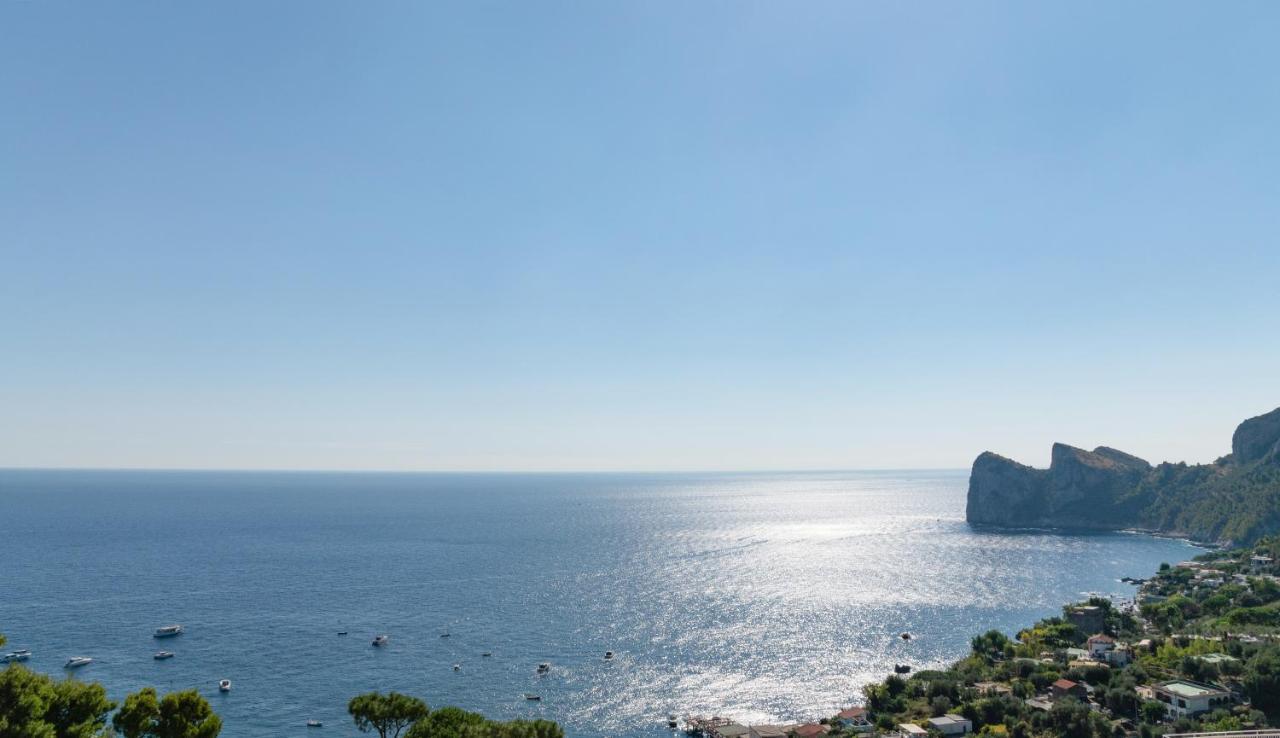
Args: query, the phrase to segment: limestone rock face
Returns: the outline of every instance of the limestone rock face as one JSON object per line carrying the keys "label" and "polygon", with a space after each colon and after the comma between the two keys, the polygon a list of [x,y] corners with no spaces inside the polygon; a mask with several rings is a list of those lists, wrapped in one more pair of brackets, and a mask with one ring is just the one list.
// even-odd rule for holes
{"label": "limestone rock face", "polygon": [[1032,468],[991,452],[984,452],[974,462],[969,485],[966,516],[970,522],[1007,526],[1034,525],[1025,521],[1036,518],[1043,503],[1045,471]]}
{"label": "limestone rock face", "polygon": [[1019,527],[1055,527],[1110,528],[1116,527],[1111,516],[1120,501],[1135,488],[1152,466],[1140,458],[1104,447],[1089,451],[1057,442],[1052,449],[1051,464],[1049,470],[1038,470],[990,452],[983,453],[975,461],[971,475],[967,504],[967,517],[970,522]]}
{"label": "limestone rock face", "polygon": [[1050,468],[1044,470],[1032,468],[991,452],[983,452],[973,463],[967,498],[967,518],[971,523],[1024,528],[1082,528],[1112,530],[1138,527],[1213,541],[1249,542],[1280,530],[1280,409],[1245,421],[1237,428],[1232,440],[1233,453],[1208,466],[1164,463],[1154,468],[1143,459],[1105,446],[1090,451],[1059,443],[1053,445]]}
{"label": "limestone rock face", "polygon": [[1232,439],[1233,458],[1236,463],[1244,464],[1265,459],[1269,457],[1273,460],[1280,458],[1280,408],[1269,413],[1246,420],[1237,427]]}

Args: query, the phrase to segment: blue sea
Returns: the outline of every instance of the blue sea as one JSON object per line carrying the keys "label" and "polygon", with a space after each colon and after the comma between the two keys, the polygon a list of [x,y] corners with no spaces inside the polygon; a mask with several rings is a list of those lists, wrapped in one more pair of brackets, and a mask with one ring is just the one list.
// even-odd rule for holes
{"label": "blue sea", "polygon": [[[963,655],[971,635],[994,627],[1011,632],[1090,592],[1133,594],[1118,578],[1143,575],[1195,552],[1181,542],[1127,534],[1004,533],[972,529],[964,520],[965,471],[720,474],[466,474],[32,471],[0,470],[0,628],[13,648],[32,648],[31,668],[59,676],[70,655],[94,657],[75,677],[103,682],[114,699],[150,684],[164,691],[198,688],[222,715],[227,738],[354,736],[345,702],[365,690],[397,690],[501,718],[540,717],[561,721],[570,736],[664,736],[666,714],[720,714],[746,722],[786,722],[824,716],[858,701],[862,684],[883,678],[895,663],[937,668]],[[158,642],[151,630],[169,623],[185,624],[186,634]],[[370,647],[378,632],[391,636],[386,648]],[[152,660],[160,648],[177,652],[173,660]],[[220,678],[233,680],[231,693],[217,692]],[[545,677],[534,672],[544,660],[553,666]],[[320,730],[303,727],[312,718],[325,722]]]}

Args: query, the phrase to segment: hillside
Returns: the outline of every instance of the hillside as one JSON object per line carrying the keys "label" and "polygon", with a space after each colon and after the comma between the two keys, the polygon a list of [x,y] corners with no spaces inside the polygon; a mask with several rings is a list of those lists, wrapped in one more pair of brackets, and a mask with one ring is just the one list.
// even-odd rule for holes
{"label": "hillside", "polygon": [[1207,541],[1248,543],[1280,529],[1280,409],[1242,422],[1232,437],[1232,453],[1211,464],[1162,463],[1154,466],[1139,458],[1104,446],[1090,451],[1059,443],[1054,445],[1049,469],[1035,469],[991,452],[983,452],[973,463],[968,493],[967,519],[973,523],[1007,527],[1047,527],[1110,530],[1137,528]]}

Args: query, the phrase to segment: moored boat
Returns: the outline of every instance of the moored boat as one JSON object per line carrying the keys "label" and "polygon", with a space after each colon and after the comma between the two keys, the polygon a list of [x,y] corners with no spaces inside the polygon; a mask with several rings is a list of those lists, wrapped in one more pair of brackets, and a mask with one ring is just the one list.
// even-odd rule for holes
{"label": "moored boat", "polygon": [[372,646],[378,647],[386,645],[389,641],[389,636],[383,634],[375,636],[372,642]]}
{"label": "moored boat", "polygon": [[179,624],[174,624],[156,628],[153,633],[153,637],[158,638],[174,637],[183,633],[185,628]]}
{"label": "moored boat", "polygon": [[159,651],[152,657],[156,660],[163,660],[171,658],[175,655],[173,652],[165,651]]}
{"label": "moored boat", "polygon": [[232,682],[228,679],[223,679],[219,681],[218,686],[220,691],[225,693],[230,691],[232,687]]}
{"label": "moored boat", "polygon": [[530,701],[541,701],[541,696],[534,694],[528,693],[524,693],[524,699]]}
{"label": "moored boat", "polygon": [[306,727],[322,727],[323,723],[319,720],[314,719],[306,720]]}
{"label": "moored boat", "polygon": [[9,653],[0,659],[0,663],[4,663],[21,662],[29,660],[32,654],[31,650],[25,649],[20,649]]}
{"label": "moored boat", "polygon": [[72,669],[79,668],[88,665],[94,661],[91,657],[78,656],[69,658],[63,668]]}

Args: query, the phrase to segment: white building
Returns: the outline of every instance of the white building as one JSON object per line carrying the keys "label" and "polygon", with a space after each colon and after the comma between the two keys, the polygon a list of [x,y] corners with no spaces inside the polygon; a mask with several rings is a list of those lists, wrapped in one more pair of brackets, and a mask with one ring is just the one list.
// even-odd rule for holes
{"label": "white building", "polygon": [[1178,680],[1153,687],[1152,691],[1155,699],[1165,704],[1168,715],[1172,718],[1197,715],[1222,707],[1228,706],[1234,701],[1231,693],[1215,687],[1185,680]]}
{"label": "white building", "polygon": [[962,736],[972,732],[972,722],[959,715],[951,714],[947,714],[942,716],[929,719],[928,724],[933,728],[939,731],[945,736]]}

